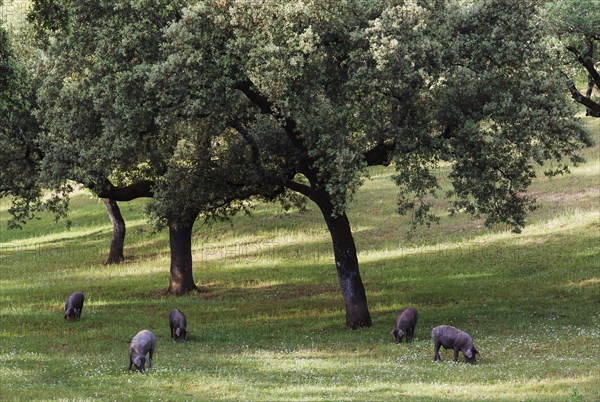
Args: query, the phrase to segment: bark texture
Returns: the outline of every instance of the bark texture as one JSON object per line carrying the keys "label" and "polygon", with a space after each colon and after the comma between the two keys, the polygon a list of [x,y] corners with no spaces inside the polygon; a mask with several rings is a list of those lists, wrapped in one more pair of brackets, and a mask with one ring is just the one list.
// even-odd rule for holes
{"label": "bark texture", "polygon": [[171,258],[168,294],[178,295],[182,295],[194,290],[198,290],[193,278],[192,265],[192,237],[193,219],[192,223],[188,224],[177,222],[173,222],[169,223],[170,244]]}
{"label": "bark texture", "polygon": [[367,300],[364,286],[360,274],[356,248],[348,218],[345,213],[333,217],[333,207],[329,201],[325,196],[321,195],[315,201],[321,210],[328,227],[332,240],[337,274],[341,291],[345,302],[346,318],[346,324],[348,328],[355,329],[363,327],[370,327],[372,322],[368,308]]}
{"label": "bark texture", "polygon": [[124,244],[126,232],[126,227],[125,222],[116,201],[104,198],[102,200],[106,208],[113,227],[113,233],[108,257],[105,263],[108,264],[120,264],[124,259]]}

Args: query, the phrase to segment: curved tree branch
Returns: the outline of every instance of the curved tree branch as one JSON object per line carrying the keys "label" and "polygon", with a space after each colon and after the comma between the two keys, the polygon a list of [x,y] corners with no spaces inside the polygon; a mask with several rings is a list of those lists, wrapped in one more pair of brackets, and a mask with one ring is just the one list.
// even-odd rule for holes
{"label": "curved tree branch", "polygon": [[302,140],[303,134],[298,130],[296,121],[291,117],[286,117],[273,105],[269,99],[257,90],[253,83],[249,80],[238,83],[235,88],[239,90],[253,103],[260,109],[263,114],[268,114],[283,122],[282,126],[293,145],[300,151],[306,154],[308,151]]}
{"label": "curved tree branch", "polygon": [[116,187],[107,179],[103,187],[99,189],[93,184],[89,185],[88,188],[94,191],[99,198],[107,198],[116,201],[130,201],[137,198],[152,197],[154,196],[153,187],[155,183],[150,180],[143,180],[124,187]]}
{"label": "curved tree branch", "polygon": [[266,172],[262,164],[259,147],[254,138],[248,131],[241,123],[240,121],[234,118],[230,118],[229,125],[232,127],[243,137],[250,147],[252,152],[252,162],[257,169],[258,169],[259,173],[263,178],[267,176]]}
{"label": "curved tree branch", "polygon": [[312,192],[312,188],[306,185],[292,180],[288,180],[285,185],[288,188],[301,194],[307,196],[309,199]]}
{"label": "curved tree branch", "polygon": [[577,102],[587,107],[589,111],[589,115],[596,117],[600,117],[600,104],[596,103],[591,99],[586,97],[579,92],[575,86],[574,82],[571,79],[567,78],[567,86],[570,92],[573,99]]}
{"label": "curved tree branch", "polygon": [[[565,48],[575,55],[580,64],[584,66],[595,83],[596,87],[600,89],[600,75],[595,68],[593,61],[591,57],[583,57],[576,48],[572,46],[569,46]],[[590,41],[589,46],[592,46]]]}

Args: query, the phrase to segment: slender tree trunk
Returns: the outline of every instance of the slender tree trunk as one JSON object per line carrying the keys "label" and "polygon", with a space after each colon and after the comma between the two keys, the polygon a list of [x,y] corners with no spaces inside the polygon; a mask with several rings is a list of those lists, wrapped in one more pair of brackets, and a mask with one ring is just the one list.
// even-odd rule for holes
{"label": "slender tree trunk", "polygon": [[[590,37],[586,37],[587,46],[587,50],[586,55],[590,61],[593,61],[594,53],[594,42]],[[586,98],[591,99],[591,97],[595,83],[594,77],[590,74],[588,74],[588,86],[586,92]],[[588,107],[586,109],[586,115],[588,116],[599,117],[599,114]]]}
{"label": "slender tree trunk", "polygon": [[590,99],[593,92],[594,85],[594,81],[590,74],[589,76],[588,74],[588,86],[586,92],[586,98]]}
{"label": "slender tree trunk", "polygon": [[171,261],[170,270],[169,287],[166,293],[177,295],[181,295],[189,292],[193,290],[198,290],[193,278],[192,265],[192,231],[194,219],[192,219],[191,223],[187,224],[178,222],[173,222],[169,223]]}
{"label": "slender tree trunk", "polygon": [[[593,92],[595,82],[592,76],[588,74],[588,86],[586,92],[586,98],[591,99],[591,96]],[[592,108],[586,107],[586,116],[599,117],[600,117],[600,113],[591,109]]]}
{"label": "slender tree trunk", "polygon": [[[588,73],[588,86],[586,92],[586,98],[590,99],[593,92],[594,84],[594,80],[592,75]],[[588,38],[588,49],[587,56],[591,59],[589,60],[593,60],[593,49],[594,51],[593,43],[590,38],[589,40]],[[586,108],[586,114],[587,116],[591,116],[593,112],[590,108]]]}
{"label": "slender tree trunk", "polygon": [[104,198],[102,200],[105,205],[113,227],[113,235],[111,241],[110,249],[108,257],[105,263],[108,264],[120,264],[124,259],[124,245],[126,230],[125,222],[116,201]]}
{"label": "slender tree trunk", "polygon": [[359,267],[355,243],[353,238],[349,221],[345,213],[336,217],[332,217],[333,209],[332,205],[327,196],[322,196],[314,200],[321,210],[327,224],[332,239],[337,273],[342,294],[345,302],[346,314],[346,324],[348,328],[355,329],[362,327],[370,327],[372,323],[368,307],[364,286],[359,273]]}

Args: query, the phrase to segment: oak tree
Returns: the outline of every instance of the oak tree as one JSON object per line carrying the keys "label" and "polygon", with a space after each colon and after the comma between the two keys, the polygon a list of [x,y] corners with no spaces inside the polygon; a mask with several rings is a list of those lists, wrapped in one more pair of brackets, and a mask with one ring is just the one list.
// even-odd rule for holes
{"label": "oak tree", "polygon": [[[354,328],[372,325],[346,205],[368,174],[367,166],[394,164],[400,192],[399,211],[413,211],[417,221],[432,219],[430,197],[440,187],[432,170],[442,162],[450,163],[455,209],[485,215],[487,223],[507,222],[519,231],[533,200],[524,192],[535,175],[534,165],[553,158],[561,165],[548,174],[563,169],[565,155],[578,162],[577,150],[591,141],[573,117],[555,69],[556,62],[545,43],[547,33],[536,1],[495,0],[482,2],[444,1],[272,1],[254,2],[233,0],[197,2],[184,11],[182,18],[165,29],[164,60],[153,67],[149,87],[159,96],[161,121],[200,121],[220,132],[228,125],[252,152],[246,170],[261,181],[233,182],[258,195],[264,186],[279,186],[307,197],[319,207],[331,235],[337,273],[346,309],[346,326]],[[211,204],[198,205],[203,212],[210,211]],[[225,162],[222,168],[233,175]]]}
{"label": "oak tree", "polygon": [[[116,203],[143,197],[153,197],[156,180],[165,170],[166,163],[174,146],[167,137],[159,137],[160,128],[155,124],[155,110],[152,106],[152,95],[145,91],[144,86],[149,68],[160,56],[161,29],[170,21],[177,18],[183,2],[165,1],[57,1],[35,1],[29,20],[36,28],[44,54],[40,61],[39,73],[42,81],[37,94],[38,100],[37,117],[43,130],[38,142],[44,154],[40,169],[41,181],[50,189],[62,189],[61,194],[66,200],[71,182],[81,183],[101,198],[106,199],[107,210],[113,222],[114,234],[108,262],[122,258],[122,244],[125,228]],[[182,257],[177,254],[181,249],[175,248],[172,257],[169,292],[177,294],[196,289],[191,270],[191,255]]]}
{"label": "oak tree", "polygon": [[[271,198],[281,195],[281,189],[271,186],[249,192],[240,182],[251,182],[254,173],[235,166],[244,165],[249,152],[239,152],[239,146],[215,125],[193,122],[159,121],[155,90],[145,85],[154,65],[162,61],[161,43],[163,28],[179,17],[183,3],[163,0],[124,1],[36,1],[29,20],[37,27],[45,51],[40,70],[42,83],[38,91],[39,106],[36,114],[44,131],[38,142],[45,153],[40,170],[45,184],[52,188],[68,188],[70,181],[82,183],[105,201],[113,222],[115,234],[110,257],[119,258],[125,227],[120,222],[116,202],[127,201],[142,197],[150,198],[149,211],[158,224],[169,228],[171,259],[168,293],[181,294],[197,289],[192,272],[192,228],[200,214],[204,220],[218,219],[244,209],[244,199],[259,193]],[[240,172],[245,180],[237,180],[234,174],[223,177],[223,164]]]}

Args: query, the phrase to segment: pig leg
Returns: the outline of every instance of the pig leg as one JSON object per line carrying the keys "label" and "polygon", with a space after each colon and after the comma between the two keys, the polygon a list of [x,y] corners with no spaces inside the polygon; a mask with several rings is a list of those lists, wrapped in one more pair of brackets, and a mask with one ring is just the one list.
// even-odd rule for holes
{"label": "pig leg", "polygon": [[436,342],[434,346],[434,361],[439,361],[441,360],[440,356],[439,351],[441,344],[442,343]]}
{"label": "pig leg", "polygon": [[152,359],[154,350],[152,349],[150,349],[149,354],[149,368],[152,368]]}
{"label": "pig leg", "polygon": [[399,343],[398,330],[399,329],[394,329],[390,334],[394,339],[395,343]]}
{"label": "pig leg", "polygon": [[456,349],[455,347],[454,352],[454,356],[453,360],[454,362],[458,362],[459,349]]}

